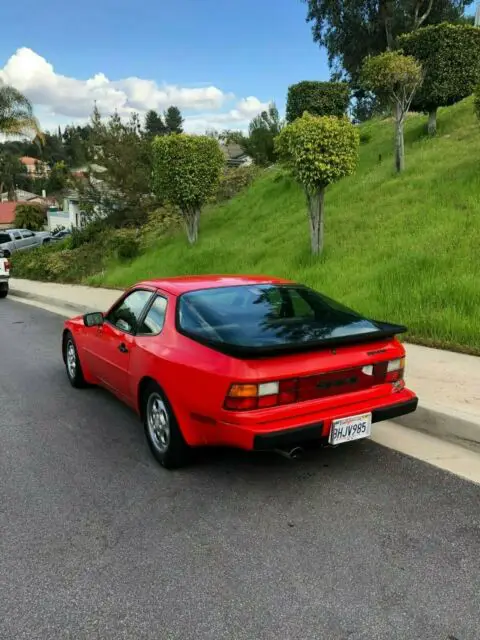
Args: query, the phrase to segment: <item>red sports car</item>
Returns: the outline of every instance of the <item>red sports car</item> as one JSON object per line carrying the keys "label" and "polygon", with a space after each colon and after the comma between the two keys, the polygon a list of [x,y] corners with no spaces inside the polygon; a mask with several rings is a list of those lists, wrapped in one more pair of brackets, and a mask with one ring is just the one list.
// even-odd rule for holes
{"label": "red sports car", "polygon": [[307,287],[281,279],[245,276],[199,276],[146,281],[133,286],[105,313],[91,313],[66,321],[63,336],[63,357],[70,382],[75,388],[91,384],[104,386],[137,411],[143,421],[149,446],[157,460],[168,469],[184,465],[194,447],[223,444],[248,450],[279,450],[285,452],[314,440],[334,445],[370,436],[373,423],[415,411],[418,399],[404,384],[405,349],[395,336],[405,331],[406,327],[370,320]]}

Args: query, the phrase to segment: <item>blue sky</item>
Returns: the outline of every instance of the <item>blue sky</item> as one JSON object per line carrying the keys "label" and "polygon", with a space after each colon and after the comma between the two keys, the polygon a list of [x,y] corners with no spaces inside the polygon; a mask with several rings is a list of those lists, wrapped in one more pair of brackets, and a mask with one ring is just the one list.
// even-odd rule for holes
{"label": "blue sky", "polygon": [[[218,107],[205,109],[202,105],[184,109],[186,114],[204,114],[225,113],[235,108],[239,100],[252,96],[264,103],[273,99],[283,109],[288,85],[303,79],[328,79],[329,75],[325,54],[312,41],[310,26],[305,22],[306,6],[301,0],[179,0],[175,1],[146,0],[136,3],[124,0],[85,0],[73,3],[56,0],[21,0],[21,12],[25,19],[19,19],[19,3],[8,3],[2,10],[2,35],[0,39],[0,70],[20,47],[27,48],[53,66],[54,72],[70,78],[86,80],[101,72],[111,81],[135,77],[185,88],[214,86],[226,94],[234,93]],[[37,100],[48,101],[38,86],[42,73],[35,61],[28,62],[25,57],[4,80],[20,82],[24,91]],[[63,122],[73,117],[70,107],[67,114],[61,114],[62,107],[53,100],[54,106],[39,103],[39,116]],[[29,85],[25,82],[25,76],[30,76]]]}

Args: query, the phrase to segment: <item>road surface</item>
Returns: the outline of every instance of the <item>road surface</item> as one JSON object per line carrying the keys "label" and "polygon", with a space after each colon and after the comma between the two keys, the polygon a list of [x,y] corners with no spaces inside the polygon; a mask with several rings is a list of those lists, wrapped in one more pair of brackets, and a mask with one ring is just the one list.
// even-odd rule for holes
{"label": "road surface", "polygon": [[162,470],[149,455],[136,415],[101,390],[74,391],[67,382],[60,354],[61,317],[6,299],[0,305],[0,639],[61,639],[250,640],[476,640],[480,639],[480,487],[368,441],[331,450],[310,451],[302,461],[289,461],[277,456],[218,451],[203,454],[195,466],[175,473]]}

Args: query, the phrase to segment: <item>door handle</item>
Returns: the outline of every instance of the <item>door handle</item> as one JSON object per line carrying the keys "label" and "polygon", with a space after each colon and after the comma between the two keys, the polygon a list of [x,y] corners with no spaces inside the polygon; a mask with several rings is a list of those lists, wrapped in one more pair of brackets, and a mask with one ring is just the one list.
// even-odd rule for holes
{"label": "door handle", "polygon": [[125,343],[121,343],[118,347],[119,351],[123,353],[128,353],[128,349]]}

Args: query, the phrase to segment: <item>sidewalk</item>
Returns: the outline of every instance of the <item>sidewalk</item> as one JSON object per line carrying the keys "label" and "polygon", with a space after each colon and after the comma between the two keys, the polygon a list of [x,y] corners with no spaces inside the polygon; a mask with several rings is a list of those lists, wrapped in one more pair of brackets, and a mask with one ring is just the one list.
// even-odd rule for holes
{"label": "sidewalk", "polygon": [[[480,449],[480,358],[472,356],[407,344],[407,360],[406,377],[407,383],[419,396],[419,408],[415,413],[395,420],[401,424],[465,445]],[[45,283],[11,278],[10,284],[11,294],[65,316],[69,316],[95,310],[106,311],[121,294],[119,290],[93,288],[83,286]]]}

